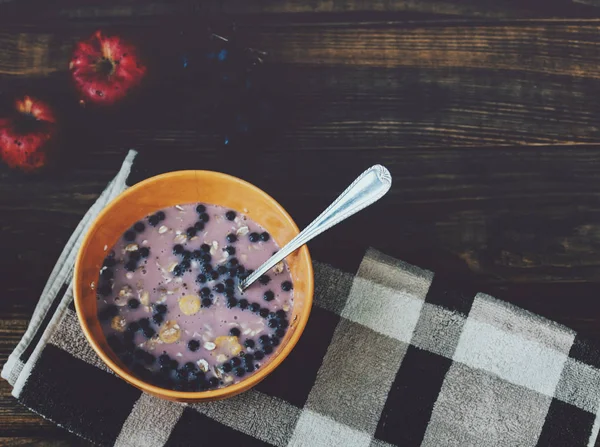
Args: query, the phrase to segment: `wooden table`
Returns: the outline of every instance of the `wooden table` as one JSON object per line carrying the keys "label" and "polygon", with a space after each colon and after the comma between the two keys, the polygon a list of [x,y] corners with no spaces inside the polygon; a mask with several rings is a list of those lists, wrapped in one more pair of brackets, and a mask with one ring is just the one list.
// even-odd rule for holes
{"label": "wooden table", "polygon": [[[69,158],[58,173],[26,178],[4,170],[0,176],[0,284],[0,365],[4,362],[23,333],[47,277],[73,228],[113,175],[129,146],[161,156],[175,147],[192,160],[194,168],[214,169],[241,175],[274,195],[303,227],[355,176],[372,163],[384,163],[394,175],[394,188],[380,204],[346,222],[310,246],[315,258],[351,269],[346,261],[369,244],[391,255],[461,281],[475,283],[479,289],[553,319],[600,341],[600,29],[598,0],[496,1],[413,0],[318,2],[291,0],[243,1],[101,1],[96,2],[5,0],[0,5],[0,91],[49,91],[59,103],[68,80],[67,69],[72,43],[99,27],[113,26],[135,36],[155,38],[214,13],[230,14],[248,45],[268,50],[274,88],[286,97],[281,126],[273,130],[272,141],[243,158],[218,144],[220,137],[198,123],[196,109],[203,97],[187,84],[166,83],[164,93],[173,97],[177,109],[158,107],[125,120],[104,140],[82,134],[70,149],[82,156]],[[0,380],[0,445],[87,445],[15,403],[6,382]],[[170,40],[165,38],[163,50],[169,53]]]}

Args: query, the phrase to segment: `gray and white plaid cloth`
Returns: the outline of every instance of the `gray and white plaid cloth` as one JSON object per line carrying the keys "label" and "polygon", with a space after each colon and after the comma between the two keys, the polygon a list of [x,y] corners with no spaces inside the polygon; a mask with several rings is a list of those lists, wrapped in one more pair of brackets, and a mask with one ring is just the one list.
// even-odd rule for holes
{"label": "gray and white plaid cloth", "polygon": [[13,385],[13,395],[24,405],[57,424],[97,444],[121,446],[307,446],[380,447],[389,446],[594,446],[600,426],[600,352],[569,329],[484,294],[460,292],[448,288],[430,272],[411,266],[372,249],[367,252],[355,276],[323,264],[315,264],[315,305],[302,339],[285,362],[263,382],[250,391],[224,401],[188,405],[164,401],[140,392],[112,374],[91,349],[80,329],[72,304],[72,268],[77,249],[85,232],[95,215],[128,185],[127,178],[136,154],[131,151],[115,179],[111,182],[74,232],[50,277],[26,333],[6,363],[1,375]]}

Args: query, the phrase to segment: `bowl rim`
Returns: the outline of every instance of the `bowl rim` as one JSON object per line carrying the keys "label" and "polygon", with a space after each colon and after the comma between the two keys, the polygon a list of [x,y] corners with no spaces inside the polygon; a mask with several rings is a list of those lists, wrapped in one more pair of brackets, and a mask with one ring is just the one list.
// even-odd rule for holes
{"label": "bowl rim", "polygon": [[308,275],[306,287],[305,310],[299,316],[295,331],[281,351],[256,373],[246,379],[234,384],[214,390],[193,392],[183,391],[177,391],[159,387],[139,379],[117,365],[102,349],[92,334],[84,316],[82,308],[84,299],[79,290],[83,290],[82,275],[84,252],[83,248],[88,246],[96,228],[106,215],[111,213],[120,201],[151,183],[160,182],[168,178],[183,175],[206,175],[218,177],[241,184],[266,198],[285,218],[297,234],[299,229],[295,222],[286,210],[274,198],[258,187],[246,181],[234,176],[220,172],[205,170],[178,170],[157,175],[144,180],[124,190],[106,205],[96,217],[88,229],[78,250],[74,270],[74,301],[78,320],[86,338],[94,350],[105,364],[116,374],[127,382],[151,394],[175,400],[190,401],[205,401],[216,400],[234,396],[244,391],[251,389],[270,374],[285,360],[297,343],[304,330],[311,312],[314,292],[314,272],[311,258],[307,245],[302,246],[299,250],[304,252]]}

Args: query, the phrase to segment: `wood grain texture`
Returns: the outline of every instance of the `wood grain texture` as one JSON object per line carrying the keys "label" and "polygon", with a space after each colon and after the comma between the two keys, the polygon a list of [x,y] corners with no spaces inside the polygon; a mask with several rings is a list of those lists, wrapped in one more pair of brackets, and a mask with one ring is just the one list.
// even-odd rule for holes
{"label": "wood grain texture", "polygon": [[252,2],[241,0],[198,0],[126,1],[122,0],[94,1],[55,0],[50,4],[36,0],[19,0],[7,5],[5,20],[15,17],[22,21],[57,19],[64,18],[81,20],[86,19],[107,19],[116,20],[133,17],[141,18],[148,17],[181,15],[202,17],[208,15],[225,14],[233,17],[247,19],[256,16],[273,19],[279,22],[289,20],[290,16],[295,16],[293,20],[300,18],[307,21],[320,20],[328,17],[342,18],[349,21],[374,20],[379,21],[394,20],[439,19],[449,17],[469,17],[490,19],[548,17],[560,18],[571,17],[590,18],[599,14],[596,0],[547,0],[543,2],[535,0],[499,0],[492,2],[484,0],[345,0],[341,1],[271,0]]}
{"label": "wood grain texture", "polygon": [[[0,91],[40,93],[57,107],[70,132],[61,170],[27,178],[0,168],[0,211],[5,218],[0,221],[0,283],[3,287],[0,303],[0,366],[24,331],[48,275],[72,231],[116,171],[128,147],[136,147],[164,170],[191,168],[218,170],[240,176],[271,193],[303,227],[317,214],[361,171],[375,162],[387,165],[394,176],[394,188],[382,202],[309,244],[314,258],[353,270],[353,260],[369,245],[455,280],[473,283],[481,290],[563,323],[600,342],[600,182],[600,135],[598,131],[600,72],[600,23],[594,1],[421,0],[307,2],[298,0],[250,2],[240,0],[212,1],[89,1],[59,0],[43,3],[30,0],[0,2]],[[277,102],[278,119],[265,143],[254,143],[242,148],[227,148],[206,119],[210,114],[205,105],[209,87],[170,70],[178,32],[209,20],[219,12],[236,21],[240,38],[248,45],[269,51],[269,82]],[[163,63],[158,92],[141,99],[136,113],[118,110],[109,125],[74,106],[66,70],[73,42],[99,28],[108,26],[133,38]],[[17,404],[6,382],[0,382],[0,445],[87,445]]]}
{"label": "wood grain texture", "polygon": [[[594,98],[600,83],[597,54],[600,43],[600,25],[593,22],[575,24],[541,23],[469,26],[459,24],[434,26],[334,26],[328,25],[247,27],[242,36],[250,45],[270,51],[272,83],[286,101],[282,115],[289,126],[282,144],[299,147],[326,140],[335,141],[339,147],[357,146],[426,147],[538,144],[584,144],[600,142],[597,119],[598,103]],[[23,79],[35,78],[58,98],[68,84],[67,67],[72,44],[78,37],[87,35],[89,30],[74,29],[60,34],[47,33],[11,32],[0,35],[0,47],[8,49],[0,54],[0,79],[8,86],[23,89]],[[194,82],[166,76],[161,82],[162,96],[148,98],[148,112],[127,120],[123,130],[136,143],[177,137],[179,142],[193,144],[211,134],[190,117],[201,116],[205,89]],[[174,31],[167,31],[157,37],[151,26],[138,29],[139,39],[159,54],[168,54]],[[181,113],[174,113],[168,99],[183,98],[177,105]]]}

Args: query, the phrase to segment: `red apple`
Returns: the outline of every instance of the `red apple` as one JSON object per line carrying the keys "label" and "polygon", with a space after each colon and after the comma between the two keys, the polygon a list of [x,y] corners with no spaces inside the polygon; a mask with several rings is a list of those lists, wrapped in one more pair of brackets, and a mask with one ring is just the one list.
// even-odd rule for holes
{"label": "red apple", "polygon": [[70,64],[70,68],[76,87],[80,94],[83,102],[105,105],[111,105],[123,99],[131,89],[138,86],[146,73],[146,67],[140,63],[140,59],[135,47],[117,36],[104,36],[101,31],[97,31],[88,40],[82,41],[77,44]]}
{"label": "red apple", "polygon": [[24,171],[29,172],[42,167],[46,164],[48,151],[56,139],[57,129],[55,116],[51,108],[45,103],[25,95],[23,99],[16,100],[14,104],[15,109],[9,118],[0,118],[0,157],[12,168],[19,168]]}

